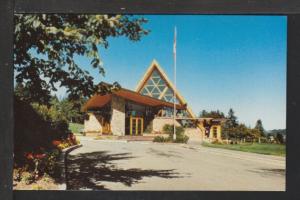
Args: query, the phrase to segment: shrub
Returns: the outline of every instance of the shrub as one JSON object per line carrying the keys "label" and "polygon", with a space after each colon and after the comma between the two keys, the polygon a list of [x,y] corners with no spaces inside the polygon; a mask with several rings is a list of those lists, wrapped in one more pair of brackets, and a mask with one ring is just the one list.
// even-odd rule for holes
{"label": "shrub", "polygon": [[174,126],[169,124],[165,124],[163,128],[163,132],[169,135],[168,140],[169,141],[171,141],[177,143],[187,143],[189,139],[189,137],[184,134],[184,128],[182,127],[175,127],[176,129],[176,140],[173,140],[174,128]]}
{"label": "shrub", "polygon": [[176,134],[176,140],[173,142],[178,143],[187,143],[189,139],[189,137],[183,134],[180,135]]}
{"label": "shrub", "polygon": [[166,138],[162,136],[156,136],[155,138],[154,136],[153,142],[160,142],[158,143],[168,142],[168,138]]}
{"label": "shrub", "polygon": [[[167,124],[163,126],[163,132],[169,135],[169,136],[172,135],[173,135],[174,131],[174,126],[169,124]],[[184,134],[184,128],[179,126],[176,126],[176,136],[177,134],[181,135]]]}
{"label": "shrub", "polygon": [[26,184],[30,184],[35,182],[35,178],[34,174],[28,173],[23,173],[22,175],[22,179]]}
{"label": "shrub", "polygon": [[72,133],[70,133],[66,139],[63,139],[60,141],[55,140],[51,143],[54,145],[59,149],[62,150],[71,146],[76,145],[80,143],[79,140],[77,140],[75,135]]}
{"label": "shrub", "polygon": [[210,143],[212,144],[221,144],[223,143],[218,140],[215,140]]}
{"label": "shrub", "polygon": [[[53,120],[48,118],[46,106],[42,106],[38,107],[37,105],[33,106],[29,103],[21,100],[15,96],[14,101],[14,117],[15,121],[14,132],[14,160],[17,167],[23,167],[27,162],[26,158],[24,157],[24,153],[40,153],[42,148],[42,152],[51,152],[55,147],[52,141],[60,141],[68,138],[69,131],[68,128],[68,124],[64,121],[59,121]],[[34,107],[36,107],[37,111]]]}
{"label": "shrub", "polygon": [[174,126],[169,124],[165,124],[163,127],[163,132],[167,134],[169,134],[173,133],[174,127]]}

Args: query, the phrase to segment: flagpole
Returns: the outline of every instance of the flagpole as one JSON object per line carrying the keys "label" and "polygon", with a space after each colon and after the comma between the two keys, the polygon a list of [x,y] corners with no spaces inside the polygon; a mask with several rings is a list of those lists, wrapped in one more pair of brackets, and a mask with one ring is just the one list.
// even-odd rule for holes
{"label": "flagpole", "polygon": [[173,121],[173,126],[174,124],[173,131],[174,131],[173,134],[173,140],[176,140],[176,124],[175,126],[176,118],[176,67],[177,69],[176,52],[177,34],[176,25],[174,28],[174,44],[173,48],[174,58],[174,93],[173,91],[174,98],[173,96],[174,104]]}

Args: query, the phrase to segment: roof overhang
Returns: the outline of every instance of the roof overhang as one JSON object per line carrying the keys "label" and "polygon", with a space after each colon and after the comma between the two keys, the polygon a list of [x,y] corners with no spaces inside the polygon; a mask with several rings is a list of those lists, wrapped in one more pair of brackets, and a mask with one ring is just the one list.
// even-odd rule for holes
{"label": "roof overhang", "polygon": [[[90,98],[84,106],[83,109],[84,113],[85,112],[91,109],[101,108],[108,104],[112,99],[113,95],[114,96],[120,97],[133,102],[148,106],[155,107],[168,107],[173,108],[175,104],[168,102],[164,101],[148,96],[146,96],[136,92],[122,88],[120,90],[114,91],[112,93],[104,95],[95,95]],[[176,104],[176,109],[181,110],[186,109],[186,105],[184,105]]]}

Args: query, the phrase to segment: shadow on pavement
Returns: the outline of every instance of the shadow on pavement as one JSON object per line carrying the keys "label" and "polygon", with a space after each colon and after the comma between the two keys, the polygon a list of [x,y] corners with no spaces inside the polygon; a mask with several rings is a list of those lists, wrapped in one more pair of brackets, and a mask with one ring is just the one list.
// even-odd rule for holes
{"label": "shadow on pavement", "polygon": [[67,169],[66,174],[67,190],[77,190],[81,189],[98,190],[110,190],[100,183],[103,181],[110,182],[117,182],[122,183],[127,186],[137,183],[143,179],[143,177],[149,177],[174,178],[180,178],[179,174],[173,171],[175,169],[165,170],[145,170],[137,168],[125,169],[119,168],[111,161],[120,160],[127,160],[135,157],[130,156],[130,153],[110,154],[104,150],[100,152],[96,152],[79,154],[75,155],[69,155],[67,161]]}

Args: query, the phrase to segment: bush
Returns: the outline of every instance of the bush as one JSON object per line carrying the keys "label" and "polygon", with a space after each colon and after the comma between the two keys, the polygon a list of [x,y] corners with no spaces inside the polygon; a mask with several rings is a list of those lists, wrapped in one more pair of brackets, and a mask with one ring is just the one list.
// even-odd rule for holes
{"label": "bush", "polygon": [[21,100],[17,97],[14,98],[14,117],[15,121],[14,128],[14,167],[23,169],[30,172],[34,172],[37,177],[45,173],[50,174],[54,174],[56,162],[61,150],[65,148],[79,143],[74,134],[70,133],[67,122],[58,118],[52,119],[46,106],[38,106]]}
{"label": "bush", "polygon": [[[68,124],[64,121],[58,121],[47,119],[46,121],[45,112],[43,115],[39,110],[35,110],[33,106],[29,103],[19,100],[18,97],[15,97],[14,108],[14,117],[15,121],[14,132],[14,150],[15,156],[22,155],[26,152],[35,152],[40,150],[40,148],[47,149],[51,150],[53,147],[51,143],[53,140],[57,140],[66,139],[69,132],[68,128]],[[43,113],[44,111],[47,109],[43,109]]]}
{"label": "bush", "polygon": [[79,140],[77,140],[75,135],[72,133],[70,133],[66,139],[63,139],[59,141],[60,140],[56,140],[52,141],[52,144],[58,148],[60,150],[67,148],[71,146],[80,144]]}
{"label": "bush", "polygon": [[189,139],[189,137],[184,134],[184,128],[182,127],[175,127],[176,129],[176,140],[173,140],[174,128],[174,126],[169,124],[165,124],[163,128],[163,132],[169,135],[168,140],[169,141],[177,143],[187,143]]}
{"label": "bush", "polygon": [[52,111],[47,106],[43,105],[34,104],[21,100],[15,95],[14,102],[14,117],[15,121],[14,128],[14,167],[18,171],[15,177],[15,181],[23,181],[30,184],[47,174],[54,178],[60,176],[59,168],[57,163],[61,150],[79,143],[74,134],[69,132],[68,123],[64,120],[57,117],[53,118]]}
{"label": "bush", "polygon": [[173,142],[178,143],[187,143],[189,139],[189,137],[183,134],[180,135],[176,134],[176,140]]}
{"label": "bush", "polygon": [[168,142],[168,138],[166,138],[162,136],[156,136],[153,140],[153,142],[157,142],[161,143]]}
{"label": "bush", "polygon": [[[169,135],[173,135],[174,131],[174,126],[169,124],[167,124],[163,126],[163,131],[164,133]],[[178,135],[184,134],[184,128],[182,127],[177,126],[176,129],[176,134],[180,134]]]}
{"label": "bush", "polygon": [[212,144],[221,144],[223,143],[218,140],[215,140],[210,143]]}

